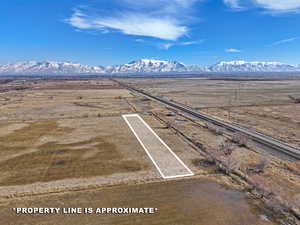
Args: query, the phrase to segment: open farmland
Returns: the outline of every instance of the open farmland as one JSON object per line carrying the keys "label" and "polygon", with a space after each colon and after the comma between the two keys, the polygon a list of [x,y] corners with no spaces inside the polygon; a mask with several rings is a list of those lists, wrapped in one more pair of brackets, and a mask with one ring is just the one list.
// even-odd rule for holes
{"label": "open farmland", "polygon": [[[40,182],[59,181],[58,186],[68,183],[67,180],[93,178],[119,174],[125,178],[130,178],[129,173],[148,173],[140,178],[151,177],[159,177],[155,168],[139,144],[122,117],[122,115],[136,112],[136,108],[143,107],[144,103],[139,104],[139,98],[133,95],[129,91],[116,87],[114,83],[108,80],[93,80],[89,81],[69,81],[29,82],[24,84],[27,88],[21,91],[13,89],[18,83],[7,85],[13,90],[1,93],[3,101],[1,105],[0,150],[0,186],[35,185]],[[164,137],[175,146],[175,150],[180,152],[188,159],[187,163],[191,164],[194,153],[184,153],[183,149],[189,149],[182,141],[176,139],[170,131],[163,129],[163,125],[149,116],[143,116],[149,123],[158,129],[158,133]],[[23,176],[24,172],[28,175]]]}
{"label": "open farmland", "polygon": [[300,105],[295,103],[289,96],[300,97],[300,80],[266,80],[262,79],[250,80],[245,79],[227,80],[212,80],[204,78],[197,78],[175,79],[168,78],[164,79],[133,79],[126,82],[134,84],[138,87],[157,95],[162,96],[167,99],[187,105],[200,111],[224,120],[243,125],[281,139],[286,142],[296,146],[300,146]]}
{"label": "open farmland", "polygon": [[[13,220],[17,222],[21,225],[56,224],[63,222],[67,225],[81,225],[83,222],[89,224],[98,224],[100,220],[102,225],[111,224],[133,225],[144,224],[164,224],[168,225],[175,224],[189,225],[192,224],[223,225],[238,225],[242,224],[257,225],[268,225],[273,224],[269,221],[263,220],[259,214],[266,212],[260,211],[257,207],[249,205],[248,201],[242,193],[225,189],[215,183],[205,179],[199,180],[192,179],[190,180],[175,181],[138,185],[106,188],[99,190],[83,191],[72,193],[67,193],[63,195],[57,194],[46,196],[35,197],[24,200],[14,200],[8,203],[5,210],[1,210],[4,216],[2,218],[3,223],[8,223]],[[95,208],[100,207],[145,207],[154,206],[158,208],[158,213],[147,215],[117,215],[113,214],[71,215],[35,215],[31,217],[24,215],[20,215],[16,217],[10,212],[8,208],[19,207],[33,207],[37,205],[42,205],[46,207],[65,207],[65,202],[70,207],[91,207]],[[47,216],[47,222],[44,221]],[[253,212],[257,212],[256,216]]]}
{"label": "open farmland", "polygon": [[[205,163],[205,156],[201,150],[188,139],[195,140],[204,148],[216,149],[227,137],[212,132],[199,123],[195,123],[178,114],[169,116],[172,112],[163,105],[147,99],[119,86],[115,81],[105,79],[63,80],[51,80],[29,79],[1,84],[0,105],[0,213],[7,215],[0,220],[1,225],[13,221],[18,224],[57,224],[63,216],[50,216],[46,223],[43,216],[16,216],[11,209],[17,207],[157,207],[158,213],[140,216],[92,215],[69,215],[64,224],[95,224],[100,218],[103,224],[160,224],[196,224],[200,221],[209,224],[232,225],[275,224],[283,218],[274,216],[261,202],[240,192],[244,189],[232,179],[220,171],[213,165]],[[179,177],[168,180],[164,179],[148,156],[124,119],[123,114],[138,114],[193,173],[188,177]],[[163,148],[156,142],[151,143],[152,138],[147,134],[148,147],[161,152],[154,156],[159,163],[169,169],[170,152],[166,153],[167,149]],[[246,167],[256,162],[259,155],[248,148],[240,147],[241,151],[233,153],[243,161],[242,167]],[[292,197],[299,191],[297,174],[289,175],[292,191],[288,194]],[[273,174],[274,170],[284,173],[284,168],[278,169],[277,164],[281,162],[275,160],[264,175]],[[137,82],[139,86],[143,80],[128,78],[127,82]],[[170,81],[162,79],[160,85],[165,85]],[[150,82],[149,87],[159,85]],[[297,171],[299,165],[293,164]],[[239,216],[234,212],[240,211]]]}
{"label": "open farmland", "polygon": [[[262,79],[252,80],[243,79],[229,80],[213,80],[202,78],[165,78],[161,79],[119,79],[127,84],[143,90],[154,95],[180,104],[187,105],[206,114],[228,122],[244,126],[282,140],[287,143],[299,148],[300,129],[299,124],[299,104],[295,103],[289,96],[299,97],[300,84],[299,80],[266,80]],[[268,199],[267,204],[274,206],[272,201],[276,199],[281,202],[279,207],[284,205],[289,208],[299,209],[300,183],[300,167],[299,160],[294,160],[279,152],[256,143],[237,133],[233,133],[221,127],[216,126],[204,120],[189,117],[181,111],[169,108],[165,110],[157,108],[153,109],[158,118],[162,119],[166,124],[185,136],[208,155],[205,159],[200,159],[194,163],[205,167],[208,172],[216,171],[214,166],[210,166],[212,161],[221,169],[225,167],[225,173],[230,174],[233,170],[249,182],[260,193]]]}

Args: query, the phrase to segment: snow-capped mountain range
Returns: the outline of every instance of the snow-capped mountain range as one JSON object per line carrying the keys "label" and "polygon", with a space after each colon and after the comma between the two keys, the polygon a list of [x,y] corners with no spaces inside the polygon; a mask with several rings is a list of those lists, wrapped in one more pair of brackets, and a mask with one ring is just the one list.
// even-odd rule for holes
{"label": "snow-capped mountain range", "polygon": [[300,71],[300,66],[291,65],[278,62],[256,62],[236,61],[222,61],[210,67],[209,70],[213,72],[265,72],[285,72]]}
{"label": "snow-capped mountain range", "polygon": [[120,65],[107,67],[107,72],[112,73],[155,73],[174,72],[186,72],[187,70],[187,66],[179,62],[175,61],[168,61],[149,59],[140,59],[140,60],[129,62],[131,63]]}
{"label": "snow-capped mountain range", "polygon": [[71,74],[69,75],[76,74],[96,74],[105,72],[105,68],[100,66],[91,66],[79,64],[80,63],[64,62],[44,61],[40,62],[32,61],[26,62],[20,62],[8,64],[0,64],[0,74],[15,75],[62,75]]}
{"label": "snow-capped mountain range", "polygon": [[240,73],[275,72],[300,72],[300,66],[286,64],[278,62],[257,62],[235,61],[223,61],[211,66],[206,67],[195,65],[188,65],[175,61],[171,61],[148,59],[140,59],[126,64],[106,67],[98,66],[91,66],[79,64],[80,63],[65,62],[43,61],[39,62],[33,61],[12,63],[10,64],[0,64],[0,75],[76,75],[119,74],[137,74],[160,73],[188,73],[192,72],[199,73]]}

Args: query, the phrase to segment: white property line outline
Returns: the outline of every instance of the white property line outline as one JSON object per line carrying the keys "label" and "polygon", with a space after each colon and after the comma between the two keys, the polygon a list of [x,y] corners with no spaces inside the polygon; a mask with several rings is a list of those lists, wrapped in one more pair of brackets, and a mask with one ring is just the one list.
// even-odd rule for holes
{"label": "white property line outline", "polygon": [[[183,162],[170,148],[153,130],[138,114],[129,114],[125,115],[122,115],[123,118],[135,136],[146,152],[148,156],[151,160],[159,172],[161,176],[165,179],[176,178],[180,177],[193,176],[194,174]],[[179,162],[189,173],[187,174],[172,176],[165,176],[153,158],[150,153],[141,140],[131,125],[127,119],[127,117],[135,117],[139,118],[142,122],[154,135],[171,153]]]}

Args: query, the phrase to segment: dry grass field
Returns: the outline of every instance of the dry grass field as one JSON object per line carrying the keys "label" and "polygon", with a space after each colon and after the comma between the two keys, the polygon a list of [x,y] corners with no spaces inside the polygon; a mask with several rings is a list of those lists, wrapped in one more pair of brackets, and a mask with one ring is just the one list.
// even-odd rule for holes
{"label": "dry grass field", "polygon": [[108,185],[114,183],[124,183],[135,180],[161,179],[158,172],[132,133],[122,117],[123,114],[140,113],[147,122],[172,148],[187,164],[192,165],[192,160],[198,156],[188,145],[167,129],[159,121],[144,113],[152,107],[150,102],[144,102],[138,97],[126,90],[120,88],[113,82],[107,79],[73,80],[48,80],[30,79],[1,84],[0,91],[0,180],[1,196],[30,194],[45,193],[59,190],[61,191],[92,186]]}
{"label": "dry grass field", "polygon": [[[49,181],[68,178],[77,178],[107,175],[115,173],[130,172],[138,171],[149,167],[149,163],[145,160],[141,161],[142,152],[132,152],[126,146],[131,146],[136,147],[133,139],[128,139],[125,132],[127,128],[123,125],[121,118],[97,118],[92,120],[91,119],[74,121],[70,120],[62,121],[43,121],[31,122],[26,126],[0,138],[1,148],[1,154],[0,171],[9,171],[9,173],[5,172],[1,177],[0,185],[15,185]],[[114,142],[114,137],[118,137],[118,142]],[[107,128],[113,124],[112,128]],[[26,176],[22,175],[26,172]]]}
{"label": "dry grass field", "polygon": [[[12,221],[16,221],[18,225],[42,225],[63,224],[69,225],[96,224],[111,224],[134,225],[147,224],[152,225],[157,224],[172,225],[176,224],[185,225],[195,224],[218,225],[272,225],[272,221],[265,220],[263,216],[266,212],[262,211],[257,207],[249,205],[248,201],[242,193],[230,190],[226,190],[214,182],[204,179],[192,179],[188,180],[176,181],[129,186],[105,188],[100,190],[96,190],[72,193],[35,197],[23,200],[14,200],[8,203],[5,210],[0,211],[2,215],[1,220],[3,224],[8,224]],[[70,215],[35,215],[31,216],[21,215],[15,216],[10,208],[19,207],[33,207],[37,206],[65,208],[67,203],[68,207],[96,208],[105,207],[157,207],[158,211],[154,214],[136,215],[92,214]]]}
{"label": "dry grass field", "polygon": [[[252,205],[256,201],[248,200],[243,193],[230,189],[239,187],[231,179],[223,174],[216,168],[202,163],[205,159],[187,139],[162,121],[166,121],[206,149],[216,149],[223,141],[229,138],[225,135],[219,135],[204,127],[204,123],[191,121],[179,115],[167,116],[170,111],[164,106],[144,98],[119,87],[117,83],[107,79],[61,80],[27,79],[0,84],[0,214],[5,215],[0,221],[1,225],[12,221],[16,224],[58,224],[63,220],[63,224],[94,224],[101,221],[105,224],[216,224],[224,225],[253,224],[274,224],[272,215],[259,204],[262,212]],[[186,103],[215,116],[222,117],[222,107],[228,107],[220,104],[226,102],[224,93],[231,95],[235,83],[228,84],[224,81],[209,81],[201,79],[150,79],[125,79],[129,83],[134,83],[138,86],[176,101]],[[122,114],[139,113],[150,126],[193,172],[196,176],[188,178],[178,178],[168,182],[161,178],[157,170],[123,119]],[[31,206],[44,207],[116,207],[124,206],[133,207],[158,207],[160,212],[154,215],[137,216],[91,215],[48,216],[46,221],[44,216],[15,216],[10,208]],[[260,149],[241,148],[236,153],[243,162],[242,167],[246,168],[257,161]],[[291,197],[298,192],[299,177],[296,173],[298,166],[293,164],[290,168],[295,173],[285,177],[290,180]],[[281,173],[286,175],[287,170],[280,161],[275,160],[263,176],[270,176]],[[231,110],[242,110],[255,104],[254,98],[258,93],[252,90],[253,96],[243,103],[246,106],[238,106]],[[263,101],[264,107],[275,107],[274,102],[277,97],[265,97]],[[291,93],[287,92],[281,100],[284,107],[295,107],[285,96]],[[227,186],[228,190],[214,181]],[[220,91],[215,94],[215,90],[220,87]],[[293,125],[296,133],[298,127]],[[278,110],[286,111],[279,106]],[[277,179],[277,183],[285,181]],[[297,86],[290,84],[296,90]]]}
{"label": "dry grass field", "polygon": [[[300,80],[252,81],[244,81],[212,80],[201,78],[186,78],[182,79],[176,78],[165,78],[161,79],[129,79],[123,80],[151,93],[192,107],[202,112],[223,120],[263,132],[297,147],[300,147],[300,105],[295,103],[290,99],[288,95],[300,97]],[[231,152],[221,158],[225,165],[241,172],[250,179],[251,183],[268,196],[277,196],[280,201],[292,208],[300,208],[298,204],[300,193],[300,165],[299,161],[290,160],[277,152],[266,149],[249,141],[244,145],[238,145],[232,141],[232,133],[215,127],[208,128],[207,122],[191,120],[176,113],[172,115],[170,110],[156,107],[154,110],[164,121],[186,135],[192,141],[214,157],[219,157],[220,152],[228,146]],[[212,173],[217,169],[201,159],[194,164],[204,166],[207,172]],[[259,166],[263,166],[263,170],[257,170]]]}
{"label": "dry grass field", "polygon": [[206,78],[153,78],[149,79],[146,78],[142,79],[122,79],[128,83],[133,84],[140,88],[147,90],[152,93],[156,93],[168,98],[200,109],[210,107],[218,107],[235,105],[239,106],[242,105],[281,104],[290,104],[293,102],[287,96],[292,95],[299,96],[300,80],[276,80],[272,81],[268,80],[249,80],[242,79],[238,80],[214,80]]}
{"label": "dry grass field", "polygon": [[130,79],[126,82],[134,84],[138,87],[150,92],[192,107],[200,111],[216,117],[225,120],[249,127],[279,138],[295,146],[300,146],[300,105],[293,102],[288,96],[300,97],[300,80],[249,80],[211,80],[203,78],[186,78],[182,79],[176,78],[161,78],[159,79]]}
{"label": "dry grass field", "polygon": [[129,139],[127,127],[121,118],[121,114],[133,112],[123,98],[133,97],[128,91],[114,87],[110,81],[99,81],[83,82],[67,81],[65,82],[35,82],[27,84],[28,89],[20,91],[16,90],[1,93],[2,99],[6,99],[1,104],[1,112],[0,117],[2,121],[0,129],[0,186],[28,184],[75,178],[84,178],[145,170],[150,168],[150,164],[142,151],[131,151],[132,148],[137,150],[138,146],[134,138]]}

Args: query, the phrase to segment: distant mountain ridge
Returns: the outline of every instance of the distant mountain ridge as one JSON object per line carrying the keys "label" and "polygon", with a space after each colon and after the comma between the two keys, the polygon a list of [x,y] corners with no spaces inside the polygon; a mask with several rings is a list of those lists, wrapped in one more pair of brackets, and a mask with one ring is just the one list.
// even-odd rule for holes
{"label": "distant mountain ridge", "polygon": [[20,62],[8,64],[0,64],[0,74],[5,75],[60,75],[64,75],[68,74],[72,75],[83,74],[98,74],[105,73],[105,68],[100,66],[93,66],[83,65],[78,63],[66,62],[44,61],[39,62],[33,61],[26,62]]}
{"label": "distant mountain ridge", "polygon": [[108,67],[107,71],[111,73],[151,73],[156,72],[154,73],[173,72],[185,72],[187,67],[182,63],[175,61],[170,61],[145,59],[141,59],[139,60],[133,61],[127,64],[120,65]]}
{"label": "distant mountain ridge", "polygon": [[247,73],[270,72],[300,72],[300,66],[291,65],[278,62],[248,62],[240,60],[241,61],[223,61],[208,67],[193,65],[186,65],[180,62],[163,60],[147,59],[142,59],[134,61],[125,64],[105,67],[84,65],[78,63],[68,62],[42,61],[40,62],[33,61],[12,63],[10,64],[0,64],[0,75],[76,75],[119,74],[137,74],[160,73],[187,73],[191,72],[200,73],[208,72],[213,73],[241,73],[239,72]]}
{"label": "distant mountain ridge", "polygon": [[209,70],[213,72],[265,72],[287,72],[300,71],[300,67],[298,66],[291,65],[278,62],[256,62],[236,61],[222,61],[210,67]]}

